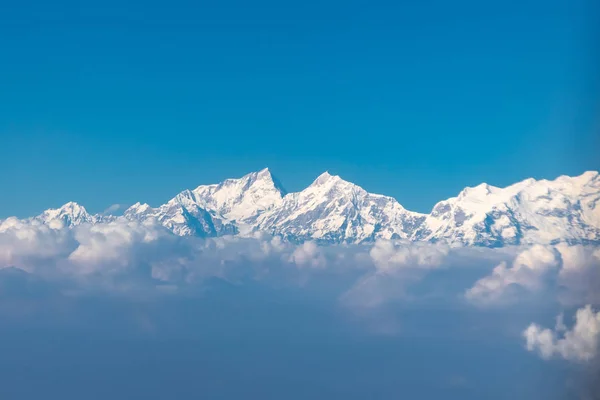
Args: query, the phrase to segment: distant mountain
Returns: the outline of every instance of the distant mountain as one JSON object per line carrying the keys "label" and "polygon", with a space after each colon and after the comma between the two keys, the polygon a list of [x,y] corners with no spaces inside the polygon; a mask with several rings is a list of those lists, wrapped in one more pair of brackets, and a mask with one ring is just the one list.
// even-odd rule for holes
{"label": "distant mountain", "polygon": [[370,193],[358,186],[326,172],[321,175],[307,188],[300,192],[287,194],[279,205],[260,215],[255,226],[255,229],[283,236],[291,240],[300,241],[312,239],[325,243],[360,242],[383,238],[389,239],[396,238],[408,239],[412,233],[425,219],[425,215],[405,210],[394,198]]}
{"label": "distant mountain", "polygon": [[185,190],[166,203],[155,208],[138,202],[119,215],[110,215],[109,211],[92,216],[79,204],[71,202],[57,209],[50,209],[31,219],[57,228],[108,222],[121,219],[145,221],[155,220],[177,235],[208,237],[227,235],[247,235],[257,231],[267,232],[295,242],[314,240],[320,243],[358,243],[372,241],[379,238],[417,241],[444,242],[455,245],[497,247],[520,244],[585,243],[600,243],[600,178],[598,172],[588,172],[576,177],[562,176],[554,180],[540,180],[528,179],[504,188],[495,187],[485,184],[466,188],[455,197],[439,202],[428,215],[407,210],[391,197],[369,193],[360,187],[326,172],[321,175],[307,188],[297,193],[287,193],[267,168],[238,179],[228,179],[218,184],[200,186],[192,190]]}
{"label": "distant mountain", "polygon": [[572,243],[600,242],[600,180],[598,172],[587,172],[577,177],[562,176],[553,181],[528,179],[504,188],[499,188],[484,184],[464,189],[458,196],[438,203],[422,224],[412,235],[411,240],[442,241],[466,245],[499,246],[522,244],[567,242]]}
{"label": "distant mountain", "polygon": [[124,212],[124,217],[131,219],[143,220],[149,218],[155,218],[163,225],[179,235],[215,236],[239,233],[240,228],[244,231],[253,230],[253,225],[261,214],[280,205],[285,192],[281,186],[271,174],[267,168],[257,172],[251,173],[239,179],[230,179],[218,184],[200,186],[193,190],[185,190],[165,204],[157,208],[152,208],[146,204],[137,203]]}
{"label": "distant mountain", "polygon": [[38,216],[32,218],[40,222],[51,225],[54,227],[70,227],[86,223],[98,223],[103,219],[102,217],[89,214],[84,207],[74,202],[69,202],[59,208],[55,209],[48,209]]}

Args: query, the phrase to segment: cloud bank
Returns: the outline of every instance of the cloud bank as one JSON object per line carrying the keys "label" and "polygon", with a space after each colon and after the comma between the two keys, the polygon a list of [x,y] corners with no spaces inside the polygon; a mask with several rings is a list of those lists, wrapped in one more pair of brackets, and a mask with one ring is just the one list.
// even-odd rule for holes
{"label": "cloud bank", "polygon": [[[202,238],[176,236],[158,224],[119,220],[91,225],[83,224],[71,229],[11,218],[0,222],[0,280],[17,279],[12,271],[16,269],[50,286],[53,292],[83,296],[87,294],[158,295],[199,292],[205,282],[217,279],[237,285],[256,284],[271,287],[306,291],[306,296],[320,295],[331,299],[336,306],[362,318],[372,319],[377,316],[378,324],[395,333],[398,322],[393,314],[404,307],[418,307],[424,304],[446,307],[452,306],[475,310],[520,308],[562,311],[583,306],[577,313],[574,327],[569,331],[561,324],[551,331],[532,323],[526,331],[527,348],[547,358],[557,355],[573,361],[589,358],[597,352],[598,314],[593,314],[593,307],[600,306],[600,249],[581,245],[530,246],[495,249],[449,247],[443,244],[413,243],[395,240],[379,240],[371,244],[320,246],[312,242],[295,244],[264,234]],[[0,283],[0,294],[6,299],[10,291]]]}

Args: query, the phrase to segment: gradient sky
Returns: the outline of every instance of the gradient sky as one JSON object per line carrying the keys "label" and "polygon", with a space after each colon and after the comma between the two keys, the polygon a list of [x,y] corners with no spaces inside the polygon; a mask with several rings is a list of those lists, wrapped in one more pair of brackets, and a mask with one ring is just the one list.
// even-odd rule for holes
{"label": "gradient sky", "polygon": [[428,211],[437,201],[457,194],[464,186],[485,182],[502,186],[528,177],[547,178],[599,169],[597,71],[591,3],[583,0],[462,1],[380,2],[333,1],[329,2],[233,1],[206,2],[106,1],[83,5],[73,0],[50,2],[37,0],[5,3],[0,14],[0,188],[0,217],[32,215],[74,199],[96,213],[115,203],[147,202],[158,206],[182,189],[241,175],[268,166],[289,191],[300,190],[326,169],[371,191],[391,195],[411,210]]}

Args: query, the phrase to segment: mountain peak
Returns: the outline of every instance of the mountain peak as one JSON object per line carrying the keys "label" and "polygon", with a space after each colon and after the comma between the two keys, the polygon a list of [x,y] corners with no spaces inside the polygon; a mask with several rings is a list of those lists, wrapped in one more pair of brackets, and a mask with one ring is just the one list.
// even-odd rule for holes
{"label": "mountain peak", "polygon": [[311,185],[305,189],[285,197],[282,206],[271,211],[259,219],[257,229],[276,233],[293,240],[313,240],[324,243],[358,243],[379,238],[407,238],[424,217],[406,210],[393,198],[368,192],[359,186],[327,171],[317,177]]}
{"label": "mountain peak", "polygon": [[208,211],[216,213],[227,220],[248,223],[254,221],[259,215],[281,203],[282,199],[286,192],[277,179],[273,176],[267,167],[259,171],[253,172],[236,179],[229,179],[217,184],[199,186],[190,193],[190,199],[200,207]]}
{"label": "mountain peak", "polygon": [[332,175],[327,171],[325,171],[325,172],[318,176],[315,180],[311,185],[312,186],[320,186],[324,185],[328,183],[334,183],[343,181],[340,177],[336,175]]}
{"label": "mountain peak", "polygon": [[[281,196],[283,196],[288,193],[284,188],[280,182],[272,173],[268,167],[259,171],[248,174],[239,179],[243,181],[247,181],[251,184],[258,182],[265,182],[269,186],[273,186],[276,190],[280,192]],[[230,181],[236,181],[235,179]]]}
{"label": "mountain peak", "polygon": [[59,214],[64,215],[64,214],[76,216],[79,215],[89,215],[84,207],[79,204],[75,202],[71,201],[66,203],[58,208],[53,209],[49,209],[44,212],[44,214],[48,213],[49,214]]}
{"label": "mountain peak", "polygon": [[271,171],[267,168],[266,168],[261,169],[261,170],[249,173],[237,179],[227,179],[223,182],[229,182],[229,181],[233,182],[241,180],[253,180],[251,181],[260,180],[271,180],[272,176]]}
{"label": "mountain peak", "polygon": [[581,176],[577,178],[581,178],[582,180],[589,181],[598,178],[599,174],[599,172],[597,171],[585,171]]}
{"label": "mountain peak", "polygon": [[257,172],[257,176],[266,176],[270,177],[272,175],[270,169],[267,167],[266,167]]}
{"label": "mountain peak", "polygon": [[58,208],[46,210],[36,218],[47,224],[52,223],[55,225],[59,223],[65,226],[71,226],[78,225],[82,223],[93,222],[93,217],[88,213],[84,207],[75,202],[69,202]]}
{"label": "mountain peak", "polygon": [[536,179],[532,178],[528,178],[520,182],[522,186],[528,186],[536,183],[537,182]]}
{"label": "mountain peak", "polygon": [[83,209],[85,212],[85,208],[77,203],[72,201],[66,203],[58,209],[61,209],[78,210]]}
{"label": "mountain peak", "polygon": [[482,183],[474,187],[467,187],[461,191],[458,197],[459,199],[472,198],[482,198],[486,196],[494,193],[497,188],[490,185],[486,183]]}
{"label": "mountain peak", "polygon": [[136,202],[136,203],[132,205],[124,211],[124,215],[131,214],[138,214],[146,212],[152,208],[146,203]]}

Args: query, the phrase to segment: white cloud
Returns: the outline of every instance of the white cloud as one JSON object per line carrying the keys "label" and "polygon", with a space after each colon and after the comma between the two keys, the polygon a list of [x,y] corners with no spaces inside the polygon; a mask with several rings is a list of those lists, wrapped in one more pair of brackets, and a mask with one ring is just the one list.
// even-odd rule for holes
{"label": "white cloud", "polygon": [[[323,246],[310,242],[297,245],[263,233],[255,233],[248,237],[228,236],[207,239],[175,236],[158,224],[133,222],[123,219],[95,225],[83,224],[72,229],[56,228],[32,220],[26,221],[10,218],[0,222],[0,268],[14,266],[27,271],[74,281],[78,284],[93,284],[99,282],[108,287],[120,282],[152,288],[158,283],[179,286],[196,284],[214,276],[235,281],[260,281],[266,283],[304,284],[324,279],[337,279],[335,284],[342,303],[356,307],[379,307],[393,302],[429,298],[453,300],[466,291],[466,297],[476,304],[506,304],[515,286],[532,293],[542,293],[559,298],[567,305],[600,304],[600,250],[582,246],[534,246],[520,250],[512,249],[450,248],[444,244],[414,243],[402,241],[379,240],[372,244]],[[493,263],[499,263],[489,275],[473,283],[475,274]],[[451,279],[442,285],[436,283],[426,286],[439,276]],[[437,292],[431,296],[430,289]]]}
{"label": "white cloud", "polygon": [[74,238],[79,246],[66,258],[71,264],[81,267],[77,271],[83,273],[94,272],[101,268],[105,271],[125,268],[138,261],[136,251],[148,244],[152,244],[161,239],[165,239],[170,236],[166,231],[157,225],[145,224],[127,221],[121,221],[102,224],[90,225],[86,224],[76,227],[73,231]]}
{"label": "white cloud", "polygon": [[448,258],[450,250],[447,246],[442,244],[414,243],[399,241],[377,240],[368,252],[372,268],[344,293],[340,297],[341,303],[359,313],[370,313],[374,308],[378,308],[394,302],[412,300],[412,296],[408,292],[409,287],[422,280],[430,271],[441,267]]}
{"label": "white cloud", "polygon": [[54,228],[36,221],[12,218],[0,222],[0,268],[15,266],[26,271],[41,273],[75,280],[79,283],[102,282],[104,286],[109,281],[126,279],[129,284],[152,285],[152,280],[179,285],[191,284],[212,276],[235,280],[260,279],[271,276],[284,280],[299,275],[301,269],[304,283],[313,274],[310,270],[341,269],[354,259],[353,255],[367,252],[368,248],[350,248],[342,246],[321,247],[311,242],[296,245],[265,234],[255,234],[249,237],[227,236],[212,238],[181,237],[174,235],[158,224],[137,222],[121,219],[96,225],[82,224],[72,229]]}
{"label": "white cloud", "polygon": [[559,292],[558,297],[560,302],[567,306],[586,304],[600,305],[600,248],[592,248],[580,245],[570,246],[561,244],[556,247],[560,253],[562,260],[562,266],[558,275]]}
{"label": "white cloud", "polygon": [[426,243],[418,243],[398,242],[387,240],[377,240],[371,249],[369,254],[374,264],[379,272],[389,273],[393,273],[403,268],[424,268],[426,269],[439,267],[442,264],[449,252],[449,248],[444,245],[434,245]]}
{"label": "white cloud", "polygon": [[543,359],[547,359],[557,356],[572,361],[589,361],[593,359],[598,355],[600,336],[600,311],[595,313],[590,305],[588,305],[576,311],[575,319],[575,323],[572,329],[568,330],[564,324],[562,314],[557,318],[557,322],[554,330],[549,329],[545,329],[533,323],[522,333],[526,340],[526,346],[529,351],[537,351]]}
{"label": "white cloud", "polygon": [[468,300],[484,305],[504,303],[514,301],[514,292],[510,288],[519,288],[531,292],[538,292],[544,288],[544,279],[549,272],[557,269],[560,263],[559,255],[552,247],[535,245],[518,254],[509,268],[507,261],[503,261],[493,269],[492,274],[477,281],[474,286],[465,292],[465,296]]}
{"label": "white cloud", "polygon": [[289,261],[294,263],[300,267],[323,268],[327,265],[327,261],[321,250],[317,245],[317,244],[311,241],[307,241],[296,248],[289,257]]}
{"label": "white cloud", "polygon": [[0,222],[0,268],[9,267],[16,267],[33,273],[38,267],[53,265],[55,261],[66,257],[76,248],[77,243],[73,236],[71,231],[63,229],[55,229],[35,221],[27,222],[12,217]]}
{"label": "white cloud", "polygon": [[[209,277],[218,277],[234,283],[252,283],[280,287],[288,285],[305,290],[319,290],[349,315],[356,316],[362,325],[371,326],[381,332],[394,333],[403,325],[405,306],[419,309],[423,304],[462,307],[462,294],[475,304],[511,304],[514,286],[526,292],[540,294],[543,303],[553,305],[557,299],[570,306],[591,305],[578,311],[575,326],[569,330],[560,316],[554,329],[543,329],[533,323],[525,332],[528,348],[547,358],[558,355],[571,360],[585,360],[597,354],[600,313],[592,313],[590,306],[600,305],[600,248],[562,245],[506,249],[453,248],[440,244],[379,240],[372,244],[320,246],[313,242],[294,244],[263,233],[255,233],[248,237],[228,236],[207,239],[175,236],[159,224],[134,222],[122,219],[95,225],[83,224],[72,229],[49,226],[36,221],[26,221],[10,218],[0,222],[0,269],[13,266],[39,276],[40,280],[56,286],[52,292],[66,290],[77,293],[116,291],[123,294],[195,293]],[[529,317],[517,325],[518,331],[533,318]],[[490,270],[486,277],[477,279]]]}

